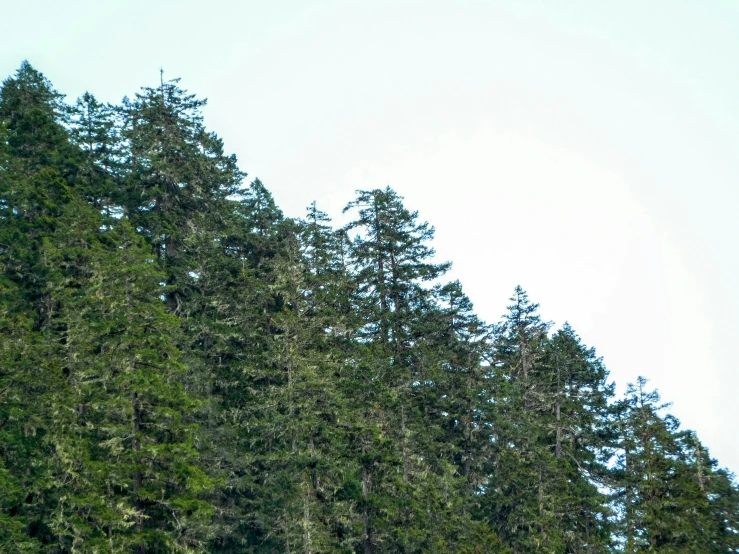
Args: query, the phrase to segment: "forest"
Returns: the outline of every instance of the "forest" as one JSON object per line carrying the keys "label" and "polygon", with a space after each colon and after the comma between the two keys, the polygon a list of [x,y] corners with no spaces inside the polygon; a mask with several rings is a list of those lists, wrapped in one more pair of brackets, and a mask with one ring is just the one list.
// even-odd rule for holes
{"label": "forest", "polygon": [[684,429],[643,377],[618,396],[601,357],[567,324],[555,330],[520,286],[513,288],[507,312],[493,325],[479,319],[459,282],[444,280],[449,264],[435,261],[434,229],[392,189],[361,190],[346,201],[347,225],[338,227],[313,203],[301,220],[284,216],[263,182],[250,181],[202,118],[205,101],[165,79],[112,106],[87,93],[72,104],[26,61],[0,90],[0,553],[481,553],[739,553],[739,487],[693,432]]}

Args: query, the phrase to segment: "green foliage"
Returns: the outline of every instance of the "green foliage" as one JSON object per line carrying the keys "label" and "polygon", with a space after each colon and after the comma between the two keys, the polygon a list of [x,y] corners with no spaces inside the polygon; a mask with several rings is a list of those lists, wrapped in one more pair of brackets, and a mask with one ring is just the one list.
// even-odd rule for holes
{"label": "green foliage", "polygon": [[164,79],[117,106],[101,104],[88,92],[70,108],[42,74],[25,62],[0,91],[0,551],[11,553],[327,552],[478,553],[739,552],[739,491],[730,472],[720,469],[693,432],[683,431],[641,380],[616,402],[604,364],[567,323],[554,333],[519,286],[501,323],[490,327],[478,318],[460,283],[441,281],[450,264],[436,262],[432,230],[391,188],[362,191],[346,207],[355,219],[340,230],[313,204],[302,221],[285,217],[261,180],[243,186],[244,176],[217,136],[203,126],[203,101]]}
{"label": "green foliage", "polygon": [[624,552],[697,552],[735,552],[738,544],[736,486],[727,487],[728,475],[717,467],[693,433],[679,430],[679,422],[673,416],[660,414],[668,405],[660,402],[659,393],[645,389],[648,381],[640,376],[636,384],[630,384],[625,397],[618,405],[619,424],[622,428],[619,460],[620,481],[619,499]]}
{"label": "green foliage", "polygon": [[81,158],[78,151],[69,143],[65,126],[69,110],[63,102],[63,96],[57,92],[43,74],[24,61],[14,76],[5,80],[0,91],[0,117],[7,131],[5,146],[9,152],[22,166],[26,174],[35,172],[42,168],[54,168],[65,178],[75,175]]}
{"label": "green foliage", "polygon": [[119,189],[122,183],[125,167],[122,156],[124,149],[120,134],[120,118],[115,107],[99,103],[93,95],[86,92],[71,109],[72,118],[70,122],[71,140],[82,152],[82,160],[79,167],[78,184],[80,191],[92,205],[99,209],[105,209],[109,212],[115,209],[114,200],[120,200]]}

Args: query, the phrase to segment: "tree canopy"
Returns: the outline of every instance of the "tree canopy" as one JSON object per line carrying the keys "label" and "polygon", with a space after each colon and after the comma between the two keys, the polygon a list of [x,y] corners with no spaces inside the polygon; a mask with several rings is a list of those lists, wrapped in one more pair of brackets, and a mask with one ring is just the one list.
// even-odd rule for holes
{"label": "tree canopy", "polygon": [[436,259],[433,228],[391,188],[358,191],[345,208],[352,221],[339,229],[313,202],[302,219],[285,217],[261,180],[249,181],[219,137],[205,127],[202,111],[205,101],[181,88],[178,80],[163,81],[116,105],[103,104],[88,92],[71,105],[39,71],[26,62],[0,88],[0,549],[9,553],[217,553],[221,552],[378,553],[739,553],[739,490],[730,471],[720,467],[694,432],[682,429],[644,377],[617,398],[605,364],[568,323],[555,330],[519,285],[499,323],[481,321],[459,282],[445,280],[450,264]]}

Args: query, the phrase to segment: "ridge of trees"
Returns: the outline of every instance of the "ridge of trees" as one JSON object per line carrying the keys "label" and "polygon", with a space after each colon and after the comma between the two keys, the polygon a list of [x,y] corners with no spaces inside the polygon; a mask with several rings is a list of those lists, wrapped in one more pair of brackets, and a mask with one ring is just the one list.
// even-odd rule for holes
{"label": "ridge of trees", "polygon": [[501,322],[491,326],[477,318],[460,282],[444,282],[450,264],[435,262],[434,230],[391,189],[362,190],[345,206],[353,221],[339,229],[313,202],[302,219],[285,218],[260,180],[249,182],[219,138],[203,126],[203,100],[180,88],[178,80],[164,81],[114,105],[103,104],[88,92],[71,105],[26,61],[0,88],[0,551],[10,553],[321,552],[668,553],[739,553],[739,488],[692,431],[684,431],[643,377],[618,399],[603,362],[568,323],[554,331],[522,288],[516,287]]}

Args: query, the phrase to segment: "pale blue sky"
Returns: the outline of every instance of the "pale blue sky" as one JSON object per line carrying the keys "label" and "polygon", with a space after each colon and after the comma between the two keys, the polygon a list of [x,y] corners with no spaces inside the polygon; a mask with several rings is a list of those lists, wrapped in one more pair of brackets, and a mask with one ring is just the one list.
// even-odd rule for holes
{"label": "pale blue sky", "polygon": [[453,261],[452,278],[460,278],[484,320],[497,321],[514,286],[519,282],[542,307],[543,316],[560,324],[566,320],[601,354],[620,388],[641,373],[650,378],[685,426],[696,429],[721,463],[739,471],[737,436],[739,376],[734,353],[739,337],[738,249],[739,165],[739,2],[731,1],[430,1],[302,2],[83,1],[0,1],[0,75],[9,75],[27,58],[72,100],[86,90],[111,103],[157,81],[160,66],[189,90],[209,99],[205,123],[222,136],[251,177],[260,176],[288,215],[299,216],[313,199],[341,223],[340,211],[356,189],[392,186],[436,228],[439,257]]}

